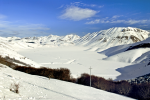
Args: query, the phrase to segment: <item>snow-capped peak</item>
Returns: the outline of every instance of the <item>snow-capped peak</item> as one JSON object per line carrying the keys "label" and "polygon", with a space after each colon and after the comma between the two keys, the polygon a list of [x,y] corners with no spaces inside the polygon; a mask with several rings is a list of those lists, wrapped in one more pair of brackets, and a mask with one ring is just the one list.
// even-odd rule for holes
{"label": "snow-capped peak", "polygon": [[148,37],[150,33],[147,31],[141,29],[129,27],[113,27],[115,28],[111,28],[107,30],[103,30],[98,32],[89,33],[80,39],[74,42],[78,45],[90,46],[90,50],[92,50],[101,51],[110,47],[116,46],[118,45],[129,44],[145,40],[147,37],[148,39]]}

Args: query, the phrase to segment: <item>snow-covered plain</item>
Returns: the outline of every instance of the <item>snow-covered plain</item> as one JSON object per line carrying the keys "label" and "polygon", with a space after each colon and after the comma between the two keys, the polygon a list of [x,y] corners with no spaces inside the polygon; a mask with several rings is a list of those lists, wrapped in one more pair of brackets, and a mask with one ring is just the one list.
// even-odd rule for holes
{"label": "snow-covered plain", "polygon": [[29,49],[19,50],[18,52],[28,58],[40,64],[45,67],[54,68],[59,68],[61,67],[70,69],[71,72],[73,77],[78,77],[83,73],[88,73],[90,72],[89,68],[92,67],[92,74],[95,75],[103,77],[107,79],[109,79],[107,78],[117,79],[115,78],[121,74],[115,69],[130,65],[130,63],[118,62],[110,61],[106,61],[102,59],[106,57],[106,56],[102,54],[96,53],[98,52],[88,51],[84,51],[88,48],[84,47],[70,46],[68,47],[52,47],[54,48],[46,47],[42,47],[33,49]]}
{"label": "snow-covered plain", "polygon": [[[68,82],[66,82],[54,79],[51,79],[39,76],[34,75],[30,75],[25,73],[13,70],[10,68],[6,66],[0,65],[0,100],[133,100],[133,99],[123,96],[97,89],[85,86],[72,83]],[[19,94],[13,93],[15,92],[10,91],[11,84],[15,84],[14,83],[18,84],[19,82]]]}

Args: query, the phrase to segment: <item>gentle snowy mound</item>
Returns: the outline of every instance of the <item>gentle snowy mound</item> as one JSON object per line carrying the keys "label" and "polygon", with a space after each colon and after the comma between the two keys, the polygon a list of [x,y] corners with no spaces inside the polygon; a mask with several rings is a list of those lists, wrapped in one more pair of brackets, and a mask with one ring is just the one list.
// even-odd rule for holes
{"label": "gentle snowy mound", "polygon": [[90,34],[90,33],[86,35],[80,39],[79,39],[74,42],[78,45],[90,46],[89,50],[96,51],[101,51],[114,46],[120,45],[129,44],[142,41],[146,39],[146,37],[147,39],[150,33],[147,31],[136,28],[128,27],[127,28],[123,27],[114,27],[116,28],[111,28],[107,30],[103,30],[98,32],[95,32]]}

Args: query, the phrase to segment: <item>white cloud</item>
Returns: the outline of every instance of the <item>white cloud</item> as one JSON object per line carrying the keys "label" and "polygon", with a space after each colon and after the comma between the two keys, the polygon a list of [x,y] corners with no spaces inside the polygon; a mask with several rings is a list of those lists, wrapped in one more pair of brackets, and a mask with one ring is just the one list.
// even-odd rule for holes
{"label": "white cloud", "polygon": [[97,19],[96,19],[92,21],[87,22],[84,24],[92,24],[105,23],[109,23],[109,20],[106,20],[110,17],[105,17],[107,18]]}
{"label": "white cloud", "polygon": [[117,20],[115,21],[111,21],[111,23],[120,23],[133,24],[142,24],[149,23],[150,21],[150,20]]}
{"label": "white cloud", "polygon": [[150,20],[136,20],[132,19],[128,20],[117,20],[117,18],[121,17],[119,16],[124,16],[122,15],[116,15],[111,18],[108,18],[108,17],[100,19],[96,19],[92,21],[87,22],[84,24],[92,24],[105,23],[114,23],[118,24],[118,23],[131,24],[129,25],[136,24],[146,24],[150,23]]}
{"label": "white cloud", "polygon": [[8,37],[9,36],[15,36],[22,37],[35,36],[35,34],[40,36],[48,34],[47,31],[51,29],[49,28],[48,28],[45,26],[41,24],[30,24],[26,25],[28,24],[24,25],[16,25],[12,22],[6,21],[1,21],[0,19],[0,36]]}
{"label": "white cloud", "polygon": [[103,23],[107,23],[111,22],[105,19],[96,19],[96,20],[84,23],[87,24],[94,24]]}
{"label": "white cloud", "polygon": [[12,22],[7,21],[0,20],[0,28],[6,27]]}
{"label": "white cloud", "polygon": [[64,5],[61,5],[61,6],[57,8],[60,9],[64,7]]}
{"label": "white cloud", "polygon": [[100,23],[100,19],[96,19],[96,20],[84,23],[87,24],[95,24]]}
{"label": "white cloud", "polygon": [[96,7],[100,8],[104,7],[104,5],[100,6],[95,4],[87,4],[80,2],[74,2],[70,4],[72,5],[70,6],[76,6],[80,7],[78,6],[82,7],[80,6],[89,7]]}
{"label": "white cloud", "polygon": [[5,37],[10,36],[15,36],[24,37],[31,36],[35,36],[35,34],[40,36],[48,34],[48,30],[49,30],[51,29],[42,24],[21,24],[17,21],[11,22],[4,19],[7,17],[7,16],[0,14],[0,36],[5,36],[3,37],[7,36]]}
{"label": "white cloud", "polygon": [[103,8],[104,6],[103,4],[102,6],[98,6],[99,8]]}
{"label": "white cloud", "polygon": [[3,19],[7,17],[7,16],[0,14],[0,19]]}
{"label": "white cloud", "polygon": [[123,15],[115,15],[111,18],[115,19],[121,17]]}
{"label": "white cloud", "polygon": [[18,29],[22,29],[31,30],[50,30],[50,28],[46,28],[44,25],[40,24],[29,24],[27,25],[23,25],[17,26]]}
{"label": "white cloud", "polygon": [[81,8],[76,6],[72,6],[67,8],[66,7],[64,14],[63,14],[59,17],[63,19],[68,19],[72,20],[77,21],[92,17],[97,13],[99,12],[96,11],[91,9],[85,8]]}
{"label": "white cloud", "polygon": [[94,4],[89,5],[92,7],[96,7],[96,5]]}
{"label": "white cloud", "polygon": [[0,36],[9,37],[10,36],[25,37],[31,37],[36,35],[37,36],[44,36],[48,34],[47,30],[49,30],[49,28],[43,27],[36,27],[38,28],[34,27],[20,26],[8,26],[10,27],[0,28]]}
{"label": "white cloud", "polygon": [[137,13],[131,14],[134,15],[141,14],[141,12]]}
{"label": "white cloud", "polygon": [[109,23],[126,23],[126,21],[124,20],[115,20],[114,22],[114,20]]}

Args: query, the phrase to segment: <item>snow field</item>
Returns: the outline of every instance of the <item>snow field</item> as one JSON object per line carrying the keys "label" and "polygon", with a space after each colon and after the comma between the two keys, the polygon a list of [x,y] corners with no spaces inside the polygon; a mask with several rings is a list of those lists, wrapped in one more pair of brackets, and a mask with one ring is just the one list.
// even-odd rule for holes
{"label": "snow field", "polygon": [[66,68],[70,69],[72,76],[76,78],[80,76],[83,73],[88,73],[90,72],[89,68],[92,67],[92,74],[98,76],[103,77],[107,79],[109,78],[116,79],[116,77],[120,75],[120,74],[116,69],[129,65],[131,64],[127,63],[121,62],[108,61],[102,60],[107,56],[98,53],[96,52],[89,51],[85,51],[86,49],[85,47],[81,47],[74,46],[70,47],[60,47],[50,48],[46,47],[40,48],[22,50],[18,51],[18,52],[26,57],[27,57],[40,64],[45,67],[54,68],[58,68],[63,67],[61,68]]}

